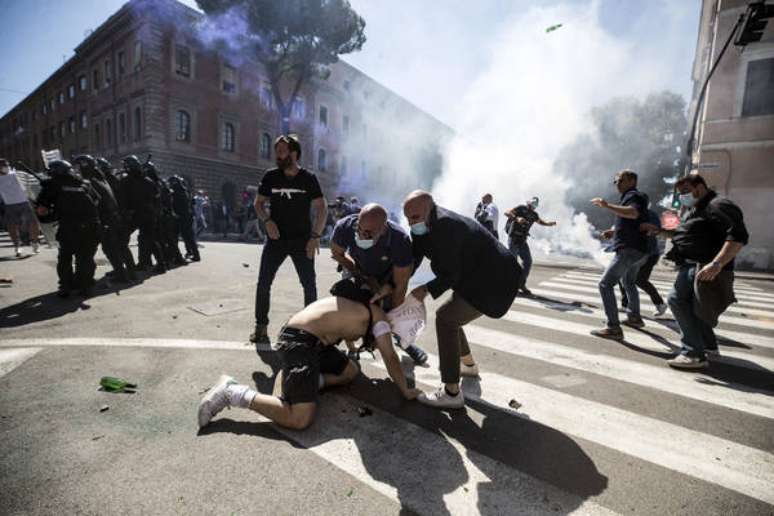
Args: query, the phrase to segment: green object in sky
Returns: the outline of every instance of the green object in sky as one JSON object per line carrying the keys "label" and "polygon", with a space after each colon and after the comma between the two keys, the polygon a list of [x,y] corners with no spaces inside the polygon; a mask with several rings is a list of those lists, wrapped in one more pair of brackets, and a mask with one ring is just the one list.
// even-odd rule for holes
{"label": "green object in sky", "polygon": [[549,33],[558,29],[562,27],[563,24],[557,24],[550,26],[544,31],[547,33]]}
{"label": "green object in sky", "polygon": [[137,384],[133,384],[124,379],[106,376],[101,378],[100,384],[105,391],[112,392],[122,392],[127,389],[135,389]]}

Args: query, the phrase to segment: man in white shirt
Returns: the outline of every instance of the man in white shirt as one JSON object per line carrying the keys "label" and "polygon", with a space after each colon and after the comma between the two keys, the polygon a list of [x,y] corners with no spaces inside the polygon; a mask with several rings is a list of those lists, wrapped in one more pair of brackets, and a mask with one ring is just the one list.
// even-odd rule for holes
{"label": "man in white shirt", "polygon": [[38,220],[31,206],[26,193],[19,182],[15,170],[11,169],[7,160],[0,158],[0,197],[5,205],[5,214],[4,219],[15,248],[15,257],[21,257],[21,250],[20,229],[24,227],[28,228],[33,249],[36,254],[40,251],[38,241],[39,229]]}
{"label": "man in white shirt", "polygon": [[499,211],[497,207],[493,202],[493,196],[488,193],[483,196],[481,201],[476,208],[475,219],[484,226],[499,240],[498,228],[499,220]]}

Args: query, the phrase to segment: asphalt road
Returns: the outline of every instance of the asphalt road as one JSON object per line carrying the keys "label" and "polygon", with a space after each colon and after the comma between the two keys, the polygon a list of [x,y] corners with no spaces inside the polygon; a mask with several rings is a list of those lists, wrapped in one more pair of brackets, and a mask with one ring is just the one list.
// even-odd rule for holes
{"label": "asphalt road", "polygon": [[[675,372],[664,364],[680,343],[673,322],[651,318],[652,308],[645,302],[646,329],[627,331],[625,343],[608,342],[587,335],[602,319],[595,283],[598,269],[537,266],[529,279],[537,299],[518,298],[506,318],[477,320],[466,331],[481,369],[481,379],[464,382],[466,409],[440,412],[400,398],[378,359],[363,358],[363,374],[352,385],[323,392],[316,422],[303,433],[279,429],[254,413],[239,409],[226,410],[200,432],[195,411],[203,392],[224,372],[269,393],[278,360],[272,352],[257,354],[246,338],[252,329],[255,283],[261,247],[238,243],[203,242],[203,260],[121,289],[103,282],[92,299],[57,299],[54,249],[16,260],[6,239],[0,236],[0,276],[11,276],[14,283],[0,287],[0,513],[7,514],[564,514],[571,513],[696,514],[774,514],[774,281],[744,279],[737,282],[738,303],[720,321],[721,357],[702,373]],[[270,335],[302,304],[301,288],[289,260],[279,272],[273,288]],[[428,306],[431,317],[419,344],[432,355],[430,367],[416,367],[404,356],[404,369],[427,391],[439,385],[432,301]],[[97,390],[100,376],[123,376],[139,384],[135,394],[111,394]],[[325,249],[317,262],[319,295],[324,295],[338,275]],[[653,276],[665,295],[672,272],[660,267]],[[98,278],[110,269],[101,257]],[[373,414],[360,417],[364,406]]]}

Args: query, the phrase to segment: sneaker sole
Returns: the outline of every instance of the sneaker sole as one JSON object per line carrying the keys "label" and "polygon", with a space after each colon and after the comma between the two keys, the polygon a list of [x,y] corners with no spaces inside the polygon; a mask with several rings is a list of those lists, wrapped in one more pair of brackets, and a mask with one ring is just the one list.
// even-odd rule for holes
{"label": "sneaker sole", "polygon": [[625,339],[623,335],[618,335],[614,336],[610,335],[602,335],[591,333],[589,333],[593,336],[600,338],[621,342]]}
{"label": "sneaker sole", "polygon": [[212,387],[201,401],[199,405],[198,414],[198,423],[200,428],[206,426],[211,420],[214,415],[210,415],[209,407],[213,400],[215,393],[224,388],[230,383],[237,383],[235,379],[227,375],[221,375],[218,380],[217,384]]}
{"label": "sneaker sole", "polygon": [[708,365],[706,362],[698,364],[675,364],[667,362],[668,365],[674,369],[691,370],[705,369]]}

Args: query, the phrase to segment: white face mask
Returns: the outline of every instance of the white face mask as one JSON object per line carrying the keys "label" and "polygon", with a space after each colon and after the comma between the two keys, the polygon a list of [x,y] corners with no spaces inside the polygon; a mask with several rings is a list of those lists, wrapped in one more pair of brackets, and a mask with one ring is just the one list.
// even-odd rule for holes
{"label": "white face mask", "polygon": [[695,205],[696,199],[691,192],[683,194],[680,194],[679,198],[681,206],[683,206],[687,208],[691,208]]}

